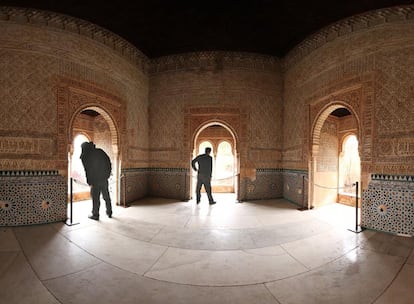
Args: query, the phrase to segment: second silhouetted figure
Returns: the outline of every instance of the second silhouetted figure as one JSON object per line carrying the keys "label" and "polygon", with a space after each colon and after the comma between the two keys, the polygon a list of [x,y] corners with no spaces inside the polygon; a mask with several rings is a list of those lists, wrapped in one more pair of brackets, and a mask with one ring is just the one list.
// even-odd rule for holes
{"label": "second silhouetted figure", "polygon": [[107,154],[101,149],[96,149],[94,142],[85,142],[81,145],[82,149],[81,158],[85,171],[87,182],[91,187],[91,193],[93,206],[92,211],[92,215],[88,217],[95,220],[99,220],[100,196],[101,192],[106,204],[106,212],[108,217],[112,218],[112,210],[111,201],[108,188],[108,182],[111,172],[111,163]]}
{"label": "second silhouetted figure", "polygon": [[[210,155],[212,149],[208,146],[205,150],[205,154],[198,155],[197,157],[193,159],[191,164],[193,169],[198,172],[197,176],[196,197],[197,204],[200,204],[201,194],[200,191],[203,184],[211,205],[216,203],[212,197],[211,188],[212,166],[212,158]],[[199,165],[196,168],[196,162]]]}

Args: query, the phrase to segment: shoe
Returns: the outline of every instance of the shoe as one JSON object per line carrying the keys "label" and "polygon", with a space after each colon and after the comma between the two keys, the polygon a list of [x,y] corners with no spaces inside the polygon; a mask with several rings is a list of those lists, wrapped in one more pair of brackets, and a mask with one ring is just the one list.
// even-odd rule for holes
{"label": "shoe", "polygon": [[201,201],[197,201],[196,204],[198,205],[200,202]]}
{"label": "shoe", "polygon": [[107,212],[107,214],[108,218],[112,218],[112,212]]}
{"label": "shoe", "polygon": [[88,218],[94,220],[99,220],[99,216],[95,215],[89,215]]}
{"label": "shoe", "polygon": [[213,201],[208,204],[212,205],[217,204],[215,203],[217,202]]}

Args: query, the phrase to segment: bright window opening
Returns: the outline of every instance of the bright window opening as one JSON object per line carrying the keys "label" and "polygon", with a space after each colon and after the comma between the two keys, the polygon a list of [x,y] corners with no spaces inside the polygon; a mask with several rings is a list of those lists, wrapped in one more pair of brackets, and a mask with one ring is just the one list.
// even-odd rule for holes
{"label": "bright window opening", "polygon": [[81,159],[80,161],[81,150],[82,152],[81,145],[82,143],[89,140],[85,135],[79,134],[74,138],[73,145],[73,150],[71,172],[71,176],[74,180],[73,187],[73,193],[84,192],[89,192],[89,186],[85,185],[86,184],[86,180],[84,168]]}
{"label": "bright window opening", "polygon": [[360,159],[358,149],[358,141],[356,135],[348,135],[344,140],[342,146],[342,152],[339,158],[339,179],[340,193],[352,195],[355,195],[355,188],[354,183],[360,180]]}

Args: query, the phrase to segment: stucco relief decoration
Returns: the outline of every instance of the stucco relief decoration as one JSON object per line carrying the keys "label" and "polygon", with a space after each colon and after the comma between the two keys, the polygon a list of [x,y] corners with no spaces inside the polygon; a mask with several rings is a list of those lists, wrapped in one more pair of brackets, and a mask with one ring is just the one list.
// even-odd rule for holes
{"label": "stucco relief decoration", "polygon": [[101,114],[109,116],[113,121],[114,125],[109,128],[119,128],[117,129],[112,129],[111,134],[117,134],[116,141],[125,134],[125,126],[123,117],[125,117],[125,103],[118,97],[100,88],[90,84],[62,77],[57,78],[58,86],[57,95],[58,103],[58,131],[59,155],[66,158],[68,139],[68,134],[71,134],[71,130],[69,130],[69,123],[74,116],[76,112],[86,107],[100,108],[104,111]]}
{"label": "stucco relief decoration", "polygon": [[315,99],[310,100],[309,102],[311,105],[310,111],[311,117],[311,121],[315,121],[315,120],[325,106],[330,103],[345,103],[352,107],[358,116],[360,114],[360,110],[362,98],[361,97],[362,93],[362,89],[359,85],[357,88],[353,88],[349,91],[345,92],[338,92],[330,95],[316,102],[314,101]]}
{"label": "stucco relief decoration", "polygon": [[[412,81],[414,74],[414,59],[410,55],[414,50],[412,47],[396,52],[382,53],[378,55],[378,62],[377,64],[379,72],[376,81],[376,86],[375,129],[374,144],[376,148],[374,151],[376,158],[384,162],[392,162],[395,164],[399,163],[399,172],[404,172],[411,173],[414,169],[414,139],[411,137],[414,132],[414,94],[412,86]],[[387,170],[392,172],[392,168],[388,166]]]}

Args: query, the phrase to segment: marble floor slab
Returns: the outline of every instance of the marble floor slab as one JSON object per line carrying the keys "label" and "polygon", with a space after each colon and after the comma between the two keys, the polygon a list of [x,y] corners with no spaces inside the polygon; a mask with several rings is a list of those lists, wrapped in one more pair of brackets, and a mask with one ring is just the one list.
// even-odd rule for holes
{"label": "marble floor slab", "polygon": [[28,226],[20,227],[15,229],[16,236],[28,261],[38,276],[40,280],[52,278],[73,273],[101,262],[100,261],[75,244],[69,241],[61,234],[48,225],[38,225],[34,226]]}
{"label": "marble floor slab", "polygon": [[182,304],[192,303],[201,304],[242,304],[246,303],[269,304],[277,304],[271,293],[262,285],[252,285],[237,287],[204,287],[189,285],[184,285],[158,281],[129,273],[109,265],[100,264],[83,272],[44,282],[47,287],[57,298],[61,303],[104,304],[111,304],[115,303],[124,304],[135,304],[139,303],[152,304],[163,304],[167,303]]}
{"label": "marble floor slab", "polygon": [[261,283],[275,280],[296,275],[308,270],[304,266],[299,263],[289,255],[281,248],[278,251],[274,250],[272,254],[258,254],[252,250],[247,252],[238,250],[226,251],[203,251],[169,248],[167,252],[153,266],[144,276],[170,282],[206,286],[224,286],[245,285]]}
{"label": "marble floor slab", "polygon": [[193,201],[183,202],[169,199],[147,198],[138,201],[128,207],[113,206],[113,218],[108,218],[102,205],[100,221],[89,220],[91,201],[73,203],[73,215],[76,225],[69,226],[64,223],[0,228],[0,303],[62,303],[172,303],[303,304],[346,303],[359,304],[412,303],[414,274],[414,239],[368,230],[356,234],[348,230],[354,223],[354,208],[335,204],[305,211],[298,211],[297,206],[283,199],[236,202],[234,195],[216,195],[217,205],[211,206],[205,201],[198,205]]}
{"label": "marble floor slab", "polygon": [[34,272],[24,255],[20,252],[0,252],[0,303],[9,304],[55,304],[59,303],[43,284],[39,277]]}
{"label": "marble floor slab", "polygon": [[414,269],[414,265],[406,264],[388,289],[379,298],[374,304],[386,304],[390,303],[395,304],[412,304],[414,301],[414,290],[413,285]]}

